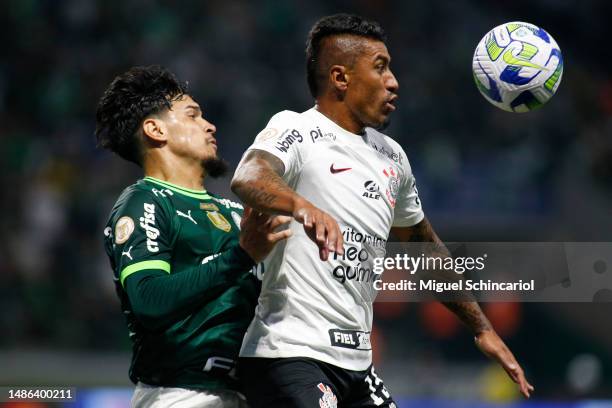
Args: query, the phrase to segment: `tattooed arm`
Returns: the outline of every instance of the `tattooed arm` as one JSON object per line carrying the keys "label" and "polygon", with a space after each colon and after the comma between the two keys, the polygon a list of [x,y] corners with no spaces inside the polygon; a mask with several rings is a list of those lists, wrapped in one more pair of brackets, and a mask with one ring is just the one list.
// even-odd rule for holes
{"label": "tattooed arm", "polygon": [[[504,369],[513,381],[518,384],[521,392],[525,397],[529,397],[534,388],[526,379],[523,370],[501,338],[497,335],[476,301],[447,301],[442,303],[450,310],[459,317],[461,321],[471,329],[475,336],[475,342],[478,348],[487,356],[497,361]],[[411,227],[393,227],[391,232],[402,242],[416,242],[431,243],[428,247],[428,256],[446,258],[451,256],[450,252],[436,234],[428,220],[424,218],[421,222]],[[454,279],[451,275],[446,279]]]}
{"label": "tattooed arm", "polygon": [[[446,258],[451,257],[451,253],[437,235],[426,217],[420,222],[412,227],[396,227],[392,228],[392,232],[400,241],[407,242],[413,242],[432,243],[426,246],[428,252],[427,256]],[[476,335],[485,330],[491,329],[491,325],[476,301],[457,301],[455,302],[442,302],[445,306],[458,316],[472,331]],[[451,271],[442,279],[451,280],[457,280],[460,276]]]}
{"label": "tattooed arm", "polygon": [[248,152],[245,158],[236,172],[231,183],[231,189],[245,204],[261,212],[293,216],[297,222],[303,224],[305,231],[312,241],[318,245],[321,260],[327,260],[330,252],[337,252],[343,255],[343,237],[337,222],[328,214],[315,206],[288,186],[282,177],[285,170],[283,162],[272,154],[262,150],[255,149]]}
{"label": "tattooed arm", "polygon": [[272,154],[262,150],[251,150],[235,173],[231,183],[231,190],[240,197],[243,202],[256,210],[264,212],[293,216],[294,208],[304,200],[288,186],[282,178],[285,170],[283,162]]}

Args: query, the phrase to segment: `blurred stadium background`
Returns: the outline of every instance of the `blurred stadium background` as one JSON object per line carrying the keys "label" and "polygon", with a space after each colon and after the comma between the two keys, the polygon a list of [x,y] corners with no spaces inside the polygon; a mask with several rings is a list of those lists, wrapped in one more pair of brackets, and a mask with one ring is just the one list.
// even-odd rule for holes
{"label": "blurred stadium background", "polygon": [[[130,345],[102,245],[102,225],[120,190],[140,176],[139,169],[95,147],[93,134],[95,105],[105,86],[117,74],[134,65],[163,64],[188,81],[207,118],[217,125],[220,152],[234,167],[247,146],[273,113],[285,109],[302,111],[313,105],[305,83],[303,50],[307,32],[317,17],[336,12],[355,12],[380,21],[388,33],[394,71],[400,83],[400,100],[389,131],[404,147],[409,155],[427,214],[443,239],[451,241],[612,241],[612,38],[610,1],[535,0],[322,1],[179,1],[2,0],[0,7],[1,57],[0,62],[0,214],[0,326],[0,385],[62,385],[78,387],[79,407],[122,407],[131,395],[127,373]],[[402,407],[492,406],[509,403],[514,407],[523,406],[514,386],[474,348],[469,333],[438,304],[378,303],[375,335],[377,368]],[[612,406],[612,347],[612,303],[546,304],[494,303],[483,305],[495,326],[514,351],[537,390],[529,406]],[[471,55],[481,36],[496,25],[514,20],[528,21],[547,29],[559,43],[565,60],[565,72],[557,95],[541,110],[523,115],[505,113],[489,105],[478,93],[471,76]],[[207,184],[208,189],[231,197],[227,179]],[[45,407],[53,404],[33,403],[4,406]],[[612,275],[612,264],[606,263],[598,271]]]}

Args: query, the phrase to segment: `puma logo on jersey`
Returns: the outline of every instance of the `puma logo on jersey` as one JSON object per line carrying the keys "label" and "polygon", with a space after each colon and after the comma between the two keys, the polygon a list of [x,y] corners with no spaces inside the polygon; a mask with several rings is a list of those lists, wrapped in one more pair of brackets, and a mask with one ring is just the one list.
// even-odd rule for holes
{"label": "puma logo on jersey", "polygon": [[155,205],[148,203],[144,203],[144,216],[139,219],[140,223],[140,227],[144,229],[146,233],[147,239],[146,244],[149,252],[155,252],[155,253],[159,251],[159,247],[157,242],[157,238],[159,237],[160,233],[159,229],[155,227],[156,220],[155,215]]}
{"label": "puma logo on jersey", "polygon": [[335,168],[333,162],[330,167],[330,172],[333,174],[335,174],[351,170],[353,168]]}
{"label": "puma logo on jersey", "polygon": [[186,218],[193,222],[193,223],[197,225],[197,222],[192,218],[191,214],[191,210],[188,210],[188,213],[186,214],[178,210],[176,210],[177,214],[178,215],[182,217]]}
{"label": "puma logo on jersey", "polygon": [[134,246],[130,246],[128,250],[126,251],[122,251],[122,256],[124,256],[124,255],[128,257],[129,257],[130,260],[134,260],[133,259],[130,253],[133,247]]}

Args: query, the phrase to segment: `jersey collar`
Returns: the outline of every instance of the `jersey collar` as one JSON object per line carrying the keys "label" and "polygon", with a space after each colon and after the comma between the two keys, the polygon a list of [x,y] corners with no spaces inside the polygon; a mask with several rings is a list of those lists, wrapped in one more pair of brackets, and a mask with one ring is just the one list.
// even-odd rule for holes
{"label": "jersey collar", "polygon": [[211,197],[206,190],[200,190],[188,189],[153,177],[147,176],[143,180],[147,182],[153,183],[177,193],[190,197],[198,199],[210,199]]}

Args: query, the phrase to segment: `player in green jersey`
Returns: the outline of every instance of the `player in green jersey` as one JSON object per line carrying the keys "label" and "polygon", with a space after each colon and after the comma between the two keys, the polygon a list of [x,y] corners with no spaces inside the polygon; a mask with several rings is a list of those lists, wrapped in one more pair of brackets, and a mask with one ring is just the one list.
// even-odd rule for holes
{"label": "player in green jersey", "polygon": [[201,108],[188,93],[186,86],[166,70],[158,66],[133,68],[113,80],[98,103],[96,136],[100,145],[141,166],[146,177],[125,189],[114,206],[105,229],[105,248],[114,271],[116,288],[134,347],[129,377],[137,385],[131,405],[138,407],[165,407],[180,403],[182,407],[245,407],[233,374],[234,363],[245,331],[253,315],[260,288],[256,264],[268,254],[276,243],[290,236],[289,230],[275,232],[278,226],[288,221],[288,217],[269,217],[246,210],[239,204],[212,194],[203,189],[205,176],[219,176],[226,168],[225,162],[218,158],[214,126],[203,118]]}

